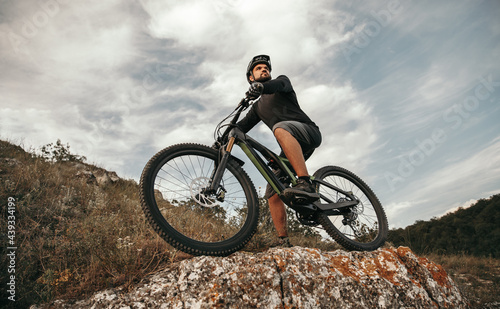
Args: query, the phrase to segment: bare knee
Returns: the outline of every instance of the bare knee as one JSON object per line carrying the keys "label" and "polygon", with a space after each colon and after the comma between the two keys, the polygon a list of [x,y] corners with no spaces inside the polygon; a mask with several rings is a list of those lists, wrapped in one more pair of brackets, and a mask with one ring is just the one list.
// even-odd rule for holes
{"label": "bare knee", "polygon": [[275,138],[276,136],[278,139],[282,137],[289,136],[291,135],[288,131],[282,128],[276,128],[274,131]]}

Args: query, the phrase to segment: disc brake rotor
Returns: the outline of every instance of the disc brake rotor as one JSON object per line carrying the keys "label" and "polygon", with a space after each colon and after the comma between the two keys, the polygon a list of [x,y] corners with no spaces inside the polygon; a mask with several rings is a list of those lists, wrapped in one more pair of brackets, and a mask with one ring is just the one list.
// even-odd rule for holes
{"label": "disc brake rotor", "polygon": [[190,185],[190,189],[191,197],[200,205],[206,207],[214,207],[219,205],[217,199],[212,195],[206,195],[206,189],[209,185],[209,177],[199,177],[192,180]]}

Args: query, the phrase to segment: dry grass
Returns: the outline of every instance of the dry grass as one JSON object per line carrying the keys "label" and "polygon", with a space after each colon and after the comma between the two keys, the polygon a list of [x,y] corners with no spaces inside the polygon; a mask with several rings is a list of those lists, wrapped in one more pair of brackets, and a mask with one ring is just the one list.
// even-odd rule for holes
{"label": "dry grass", "polygon": [[[33,303],[45,302],[57,298],[81,297],[103,288],[121,285],[129,285],[172,259],[175,253],[163,240],[158,237],[145,221],[139,205],[138,186],[134,181],[121,180],[104,186],[98,186],[76,176],[82,168],[90,170],[98,168],[76,162],[59,162],[53,163],[25,152],[19,147],[0,141],[0,197],[2,213],[6,213],[6,201],[10,196],[16,199],[16,279],[16,305],[23,307]],[[6,253],[2,247],[2,265],[6,265]],[[7,225],[6,216],[0,218],[2,228]],[[7,277],[1,272],[0,282],[4,283]]]}
{"label": "dry grass", "polygon": [[454,280],[462,292],[471,303],[472,308],[500,308],[500,260],[492,258],[468,256],[469,255],[449,255],[427,254],[426,257],[435,262],[443,266],[447,272]]}

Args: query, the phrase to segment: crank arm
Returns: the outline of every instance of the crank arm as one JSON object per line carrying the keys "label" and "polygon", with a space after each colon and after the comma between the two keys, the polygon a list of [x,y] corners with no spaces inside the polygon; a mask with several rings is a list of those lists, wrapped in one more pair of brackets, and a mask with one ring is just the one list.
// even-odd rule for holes
{"label": "crank arm", "polygon": [[337,210],[346,207],[354,206],[358,204],[359,203],[356,199],[355,201],[345,201],[334,203],[323,204],[319,202],[315,202],[314,205],[320,210],[324,212],[331,210]]}

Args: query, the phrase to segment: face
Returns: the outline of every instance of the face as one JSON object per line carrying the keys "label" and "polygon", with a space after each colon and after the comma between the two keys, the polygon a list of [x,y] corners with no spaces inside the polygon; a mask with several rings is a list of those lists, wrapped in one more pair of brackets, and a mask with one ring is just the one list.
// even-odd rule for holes
{"label": "face", "polygon": [[259,64],[255,66],[252,72],[253,72],[253,76],[250,76],[250,80],[252,81],[263,82],[271,79],[268,66],[265,64]]}

